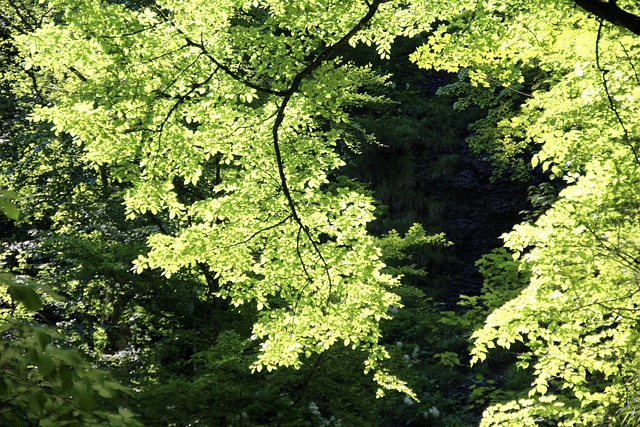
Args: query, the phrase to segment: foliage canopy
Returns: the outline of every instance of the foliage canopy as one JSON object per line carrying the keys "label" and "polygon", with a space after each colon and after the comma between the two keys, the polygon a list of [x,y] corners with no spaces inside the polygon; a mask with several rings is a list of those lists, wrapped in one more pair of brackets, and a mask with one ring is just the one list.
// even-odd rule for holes
{"label": "foliage canopy", "polygon": [[[285,2],[171,2],[138,10],[96,1],[51,3],[65,12],[63,16],[24,38],[29,54],[27,65],[47,72],[55,82],[55,104],[34,109],[33,119],[53,122],[55,132],[67,132],[84,147],[86,160],[98,167],[109,165],[109,179],[127,184],[125,203],[130,220],[139,215],[168,215],[172,228],[149,237],[150,253],[137,259],[135,269],[161,268],[167,278],[182,269],[200,269],[216,289],[217,296],[236,306],[252,303],[260,313],[252,331],[255,340],[262,340],[261,355],[252,368],[257,371],[284,366],[300,366],[302,360],[337,343],[369,352],[366,369],[376,368],[387,352],[379,345],[379,320],[388,317],[387,309],[400,303],[391,291],[397,280],[381,271],[380,252],[364,228],[372,218],[371,200],[330,175],[342,163],[335,148],[343,140],[344,107],[363,98],[358,89],[373,78],[366,67],[344,66],[334,53],[347,42],[376,43],[384,56],[394,35],[403,32],[403,16],[392,4],[348,2],[327,10],[321,3],[291,5]],[[408,390],[379,368],[374,373],[382,385]]]}
{"label": "foliage canopy", "polygon": [[[449,89],[465,96],[466,102],[488,106],[494,114],[493,126],[479,130],[491,133],[487,141],[505,158],[523,165],[522,160],[553,178],[562,179],[566,187],[551,207],[535,220],[520,224],[503,237],[519,267],[529,278],[522,292],[491,312],[484,326],[474,333],[473,360],[485,360],[490,348],[525,344],[519,356],[519,366],[532,372],[535,378],[529,391],[508,401],[496,403],[485,411],[483,425],[539,425],[541,421],[557,425],[598,425],[631,422],[637,406],[638,205],[638,140],[640,129],[635,112],[639,109],[640,81],[638,77],[638,38],[630,21],[623,21],[639,11],[632,2],[576,2],[599,16],[588,15],[572,2],[554,1],[532,2],[506,2],[478,3],[437,30],[413,58],[421,64],[456,71],[463,67],[459,82]],[[504,260],[486,277],[489,282],[499,281],[511,260]],[[500,110],[501,101],[519,97],[516,109]],[[624,7],[626,18],[612,21],[609,10]],[[609,11],[600,13],[596,3]]]}
{"label": "foliage canopy", "polygon": [[[136,7],[93,0],[51,1],[49,6],[61,13],[18,39],[27,70],[38,70],[51,101],[33,108],[32,120],[52,124],[55,134],[72,138],[82,149],[81,162],[88,164],[106,187],[122,193],[128,220],[149,219],[157,225],[147,239],[149,251],[136,259],[133,269],[142,274],[157,267],[167,279],[186,273],[211,289],[215,297],[236,308],[256,310],[250,339],[260,343],[260,354],[252,364],[254,372],[299,366],[337,345],[366,352],[365,371],[372,370],[380,386],[412,392],[380,365],[389,354],[381,344],[380,322],[399,306],[398,279],[384,271],[380,249],[365,227],[373,218],[372,198],[336,172],[345,163],[339,153],[355,145],[348,110],[372,99],[363,88],[385,81],[368,66],[357,66],[338,56],[348,44],[374,45],[380,57],[388,57],[393,39],[427,32],[426,42],[411,58],[422,67],[459,73],[459,80],[440,91],[459,96],[458,107],[481,106],[488,116],[476,125],[472,144],[494,155],[494,160],[525,175],[529,170],[563,182],[564,188],[548,210],[516,227],[503,238],[513,257],[493,256],[482,261],[488,285],[518,282],[524,289],[497,295],[489,288],[483,300],[491,310],[485,325],[474,333],[473,361],[484,360],[492,347],[520,345],[519,365],[535,376],[531,389],[490,406],[484,413],[483,425],[589,425],[627,422],[637,406],[638,236],[639,108],[640,84],[637,5],[632,2],[567,1],[392,1],[292,2],[273,0],[167,1]],[[15,217],[15,209],[2,192],[0,201],[7,215]]]}

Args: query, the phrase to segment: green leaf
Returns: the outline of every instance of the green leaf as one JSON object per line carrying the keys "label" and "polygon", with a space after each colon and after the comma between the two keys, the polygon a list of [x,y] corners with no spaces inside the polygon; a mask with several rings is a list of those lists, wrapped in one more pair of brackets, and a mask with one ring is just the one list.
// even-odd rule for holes
{"label": "green leaf", "polygon": [[6,216],[11,219],[15,220],[19,219],[20,212],[18,208],[12,201],[18,198],[18,194],[12,191],[8,190],[0,190],[0,208],[2,208]]}
{"label": "green leaf", "polygon": [[99,396],[105,398],[111,398],[115,397],[116,393],[113,389],[106,387],[102,384],[94,384],[92,389],[96,390]]}
{"label": "green leaf", "polygon": [[74,403],[80,408],[85,411],[89,412],[93,410],[96,406],[96,401],[91,395],[87,394],[78,394],[74,399]]}
{"label": "green leaf", "polygon": [[49,337],[46,333],[41,330],[36,330],[35,333],[34,333],[40,347],[40,351],[44,352],[45,349],[49,342]]}
{"label": "green leaf", "polygon": [[535,155],[531,157],[531,166],[534,168],[539,165],[540,161],[540,160],[539,156]]}
{"label": "green leaf", "polygon": [[72,370],[66,365],[63,364],[58,366],[58,378],[60,382],[63,391],[68,391],[72,389],[74,384]]}
{"label": "green leaf", "polygon": [[37,365],[38,372],[44,377],[49,376],[53,372],[54,368],[54,363],[51,357],[46,354],[40,354],[38,358]]}
{"label": "green leaf", "polygon": [[18,220],[20,215],[20,211],[17,206],[13,203],[7,200],[5,200],[0,198],[0,206],[3,210],[6,216],[11,219],[14,220]]}
{"label": "green leaf", "polygon": [[10,190],[4,190],[0,189],[0,201],[2,198],[9,199],[16,199],[20,196],[15,192]]}
{"label": "green leaf", "polygon": [[539,394],[544,395],[547,393],[548,387],[546,384],[540,384],[536,385],[536,390]]}
{"label": "green leaf", "polygon": [[39,296],[31,286],[22,284],[11,284],[9,287],[9,293],[13,299],[23,305],[27,310],[34,311],[40,310],[43,307],[42,302]]}
{"label": "green leaf", "polygon": [[44,406],[46,402],[46,397],[42,391],[36,389],[30,393],[29,398],[29,403],[31,411],[39,415],[42,415],[44,411]]}

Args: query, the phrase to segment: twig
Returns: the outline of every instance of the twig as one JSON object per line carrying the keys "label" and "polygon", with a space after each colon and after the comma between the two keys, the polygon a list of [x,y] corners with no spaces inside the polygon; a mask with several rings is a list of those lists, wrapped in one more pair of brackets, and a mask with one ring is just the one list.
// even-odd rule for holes
{"label": "twig", "polygon": [[533,95],[526,93],[508,86],[505,86],[503,83],[496,79],[487,75],[486,74],[486,79],[495,83],[499,85],[508,90],[526,97],[531,98],[535,98]]}

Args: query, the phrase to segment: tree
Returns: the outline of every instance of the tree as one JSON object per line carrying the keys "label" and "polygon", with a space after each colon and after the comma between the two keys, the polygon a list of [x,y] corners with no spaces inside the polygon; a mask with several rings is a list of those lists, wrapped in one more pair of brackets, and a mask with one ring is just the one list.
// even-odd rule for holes
{"label": "tree", "polygon": [[195,269],[215,290],[217,296],[235,306],[251,304],[259,311],[253,330],[254,339],[263,341],[260,355],[252,367],[256,371],[284,366],[299,367],[303,360],[336,344],[365,350],[369,355],[365,364],[382,386],[410,391],[378,365],[388,355],[380,343],[379,319],[387,318],[389,307],[398,305],[398,297],[391,292],[397,280],[381,271],[380,252],[364,228],[372,218],[371,200],[337,179],[330,172],[342,164],[335,147],[344,139],[345,106],[362,98],[357,89],[373,78],[367,68],[342,64],[335,52],[347,43],[365,42],[378,44],[381,55],[387,54],[392,36],[405,32],[402,21],[410,14],[391,3],[344,3],[326,10],[324,4],[269,2],[166,3],[134,11],[121,5],[89,1],[51,3],[65,12],[63,17],[21,40],[30,57],[27,67],[37,67],[55,78],[55,105],[35,109],[33,119],[54,122],[56,131],[69,133],[85,148],[87,160],[99,168],[107,164],[111,179],[130,186],[125,197],[129,219],[145,214],[169,216],[170,228],[149,238],[150,253],[137,259],[136,269],[161,268],[168,278],[182,269]]}
{"label": "tree", "polygon": [[[95,368],[76,351],[61,347],[60,338],[53,328],[38,324],[30,319],[29,312],[42,309],[43,305],[35,284],[7,273],[0,273],[0,284],[2,288],[0,296],[0,350],[0,374],[0,401],[2,405],[0,420],[15,426],[34,425],[35,421],[41,426],[70,425],[140,426],[132,412],[124,407],[112,412],[105,410],[104,403],[120,397],[129,390],[113,380],[107,372]],[[19,215],[18,209],[11,201],[1,199],[7,216],[16,220]],[[3,189],[2,197],[15,198],[15,194]],[[100,399],[103,407],[97,408]]]}
{"label": "tree", "polygon": [[[635,410],[637,350],[637,232],[638,124],[634,117],[638,102],[637,52],[637,6],[631,3],[549,0],[537,2],[448,0],[443,2],[351,1],[337,3],[264,1],[179,2],[170,0],[139,8],[90,0],[50,3],[62,14],[39,30],[20,39],[27,65],[49,76],[53,103],[34,109],[33,120],[53,123],[55,132],[68,134],[84,149],[83,159],[124,191],[128,218],[154,217],[158,231],[148,238],[149,252],[137,258],[136,271],[160,268],[166,277],[188,273],[212,290],[219,304],[256,311],[251,337],[261,350],[251,367],[256,371],[299,366],[317,354],[342,345],[366,352],[365,370],[373,370],[380,385],[409,393],[408,387],[390,375],[380,363],[388,355],[380,340],[379,320],[390,317],[389,308],[400,304],[392,291],[398,280],[384,272],[379,249],[365,229],[373,217],[371,199],[335,172],[343,164],[338,152],[350,145],[348,108],[368,99],[361,89],[369,82],[381,80],[367,67],[356,67],[336,55],[345,44],[373,43],[382,57],[387,56],[393,37],[429,31],[427,42],[412,56],[421,66],[459,73],[460,79],[446,90],[463,96],[458,105],[478,105],[489,110],[486,120],[477,126],[481,146],[499,154],[501,163],[515,162],[521,172],[527,164],[567,185],[549,210],[522,224],[504,238],[513,259],[495,255],[483,264],[489,284],[513,279],[515,261],[527,288],[488,315],[486,325],[474,333],[476,361],[485,358],[491,347],[522,344],[519,364],[535,376],[532,389],[494,404],[485,413],[484,424],[574,424],[623,423]],[[496,295],[485,298],[495,308]]]}
{"label": "tree", "polygon": [[[595,17],[565,1],[506,2],[474,3],[440,27],[414,57],[422,66],[464,71],[455,89],[467,96],[467,103],[485,103],[498,118],[489,144],[494,143],[500,153],[529,157],[533,168],[565,184],[556,201],[540,216],[519,225],[503,238],[514,259],[496,257],[494,267],[488,269],[487,283],[500,283],[502,274],[513,271],[513,259],[527,280],[523,290],[490,313],[484,326],[474,333],[474,361],[484,360],[494,346],[519,348],[518,365],[534,375],[531,389],[496,402],[485,411],[482,425],[616,425],[636,423],[637,390],[638,255],[638,147],[639,123],[634,113],[639,108],[638,50],[637,29],[637,5],[630,3],[575,1]],[[487,100],[505,95],[522,97],[515,110],[503,111]],[[495,308],[495,294],[489,292],[487,299]]]}
{"label": "tree", "polygon": [[2,334],[0,364],[0,401],[2,405],[0,420],[8,425],[23,426],[37,425],[42,426],[68,425],[73,426],[95,425],[112,426],[140,426],[132,412],[124,407],[113,408],[130,390],[116,382],[108,372],[96,368],[77,351],[65,347],[54,328],[38,324],[20,312],[42,308],[39,296],[33,289],[33,284],[28,285],[3,272],[0,278],[3,287],[0,301],[4,307],[10,302],[11,310],[3,310],[0,330]]}
{"label": "tree", "polygon": [[[260,347],[256,339],[251,340],[251,325],[256,317],[256,305],[249,304],[230,311],[227,301],[217,297],[218,281],[204,263],[165,277],[148,270],[137,276],[130,272],[132,258],[145,251],[144,240],[150,232],[169,235],[184,224],[164,213],[145,213],[125,222],[121,196],[132,184],[113,179],[113,168],[106,164],[94,169],[70,135],[62,131],[55,135],[49,123],[30,123],[22,119],[37,105],[52,105],[57,95],[48,95],[60,82],[45,68],[28,68],[39,88],[48,88],[44,96],[35,95],[21,65],[29,52],[12,53],[10,65],[2,71],[12,76],[5,95],[10,107],[3,119],[3,149],[0,161],[0,185],[19,189],[23,217],[18,226],[7,229],[3,268],[22,275],[29,274],[66,297],[63,301],[46,299],[37,316],[55,326],[66,344],[85,352],[97,366],[108,367],[121,382],[135,386],[135,408],[142,422],[187,425],[198,423],[225,425],[231,423],[294,425],[310,420],[341,420],[351,425],[370,425],[383,418],[399,417],[390,410],[382,410],[375,401],[371,378],[352,368],[366,361],[366,354],[338,344],[306,359],[306,367],[248,374]],[[403,396],[386,399],[387,408],[403,410],[402,418],[423,417],[420,405],[405,406]],[[210,187],[204,186],[176,186],[176,194],[190,202],[210,193]],[[398,358],[386,367],[394,370],[406,364],[402,354],[387,338],[385,345]],[[333,186],[342,185],[360,193],[361,186],[336,175],[331,177]],[[382,87],[383,79],[373,75],[365,77],[365,83]],[[379,102],[379,98],[358,95],[357,103]],[[395,234],[391,259],[397,254],[400,238]],[[417,227],[409,236],[413,245],[420,241]],[[216,167],[208,171],[210,182],[218,180]],[[428,393],[428,400],[440,403],[436,394]],[[62,79],[77,79],[73,71]],[[410,315],[400,322],[412,324]],[[340,141],[340,152],[347,145]]]}

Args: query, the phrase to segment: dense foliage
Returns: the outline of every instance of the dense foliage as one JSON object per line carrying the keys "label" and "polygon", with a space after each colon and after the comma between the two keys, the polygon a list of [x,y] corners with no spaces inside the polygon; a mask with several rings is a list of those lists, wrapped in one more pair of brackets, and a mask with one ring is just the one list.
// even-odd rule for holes
{"label": "dense foliage", "polygon": [[[348,1],[334,2],[255,0],[125,2],[90,0],[27,2],[2,1],[0,169],[3,252],[0,377],[1,420],[18,425],[406,425],[637,425],[639,221],[638,217],[639,130],[638,7],[632,2],[568,1]],[[478,261],[485,285],[455,308],[451,272],[461,265],[442,232],[447,220],[447,202],[419,194],[417,180],[455,176],[467,124],[472,121],[468,145],[493,165],[493,177],[529,181],[532,207],[504,238],[504,245]],[[397,57],[408,45],[418,66],[454,75],[419,72]],[[394,389],[400,391],[376,402],[371,397]],[[441,97],[422,89],[427,78]]]}
{"label": "dense foliage", "polygon": [[[493,144],[514,157],[529,153],[532,165],[567,184],[551,207],[535,220],[518,225],[504,239],[521,271],[530,273],[523,291],[490,314],[484,327],[474,333],[474,360],[483,360],[491,347],[524,344],[519,350],[518,365],[534,374],[531,390],[494,404],[485,413],[483,425],[539,425],[541,420],[554,425],[592,425],[636,423],[637,390],[638,198],[638,123],[636,115],[640,90],[637,69],[638,36],[606,21],[606,13],[595,19],[568,2],[504,3],[476,7],[435,32],[431,42],[417,52],[414,58],[423,65],[465,70],[455,90],[466,95],[466,102],[482,102],[489,96],[505,96],[506,91],[521,97],[518,108],[502,114],[491,100],[492,110],[502,115],[490,131]],[[488,46],[501,47],[489,56],[477,52],[486,52]],[[630,3],[624,6],[628,13],[638,12]]]}

